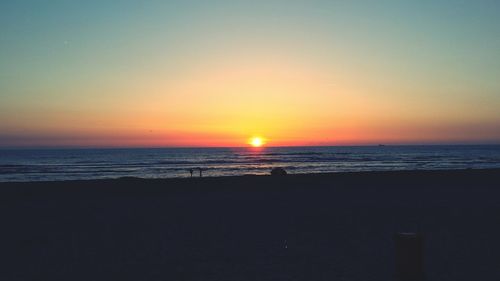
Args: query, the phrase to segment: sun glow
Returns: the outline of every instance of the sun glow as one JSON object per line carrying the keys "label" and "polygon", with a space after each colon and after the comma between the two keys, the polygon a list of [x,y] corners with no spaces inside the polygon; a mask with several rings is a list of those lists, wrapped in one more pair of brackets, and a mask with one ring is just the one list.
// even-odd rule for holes
{"label": "sun glow", "polygon": [[251,146],[256,147],[260,147],[264,145],[265,143],[263,139],[264,138],[258,137],[255,137],[251,138],[249,143],[250,143]]}

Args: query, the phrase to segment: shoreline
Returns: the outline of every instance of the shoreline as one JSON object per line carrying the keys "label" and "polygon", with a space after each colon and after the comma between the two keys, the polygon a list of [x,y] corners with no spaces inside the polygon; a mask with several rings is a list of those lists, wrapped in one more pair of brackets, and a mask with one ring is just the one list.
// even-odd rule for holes
{"label": "shoreline", "polygon": [[493,174],[500,173],[500,168],[492,168],[478,169],[469,168],[465,169],[444,169],[412,170],[368,171],[348,171],[336,172],[314,173],[304,173],[288,174],[284,176],[272,176],[269,174],[264,175],[256,174],[233,175],[227,176],[210,176],[176,177],[154,178],[146,178],[130,176],[125,176],[114,178],[88,179],[51,180],[45,181],[0,181],[0,187],[7,185],[27,185],[36,184],[34,185],[73,183],[97,183],[101,182],[106,183],[120,181],[138,181],[155,183],[160,182],[171,183],[181,183],[184,181],[214,181],[235,180],[243,178],[247,179],[254,178],[270,178],[274,179],[307,178],[311,179],[318,178],[337,177],[366,176],[375,176],[379,177],[383,176],[420,175],[442,175],[477,174]]}

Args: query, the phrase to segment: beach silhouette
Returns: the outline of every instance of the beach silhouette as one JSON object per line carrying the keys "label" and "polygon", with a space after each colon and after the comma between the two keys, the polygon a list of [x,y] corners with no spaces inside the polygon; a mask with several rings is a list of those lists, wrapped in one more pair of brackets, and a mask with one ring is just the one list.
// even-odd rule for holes
{"label": "beach silhouette", "polygon": [[[0,274],[6,280],[256,280],[304,280],[417,280],[412,278],[425,276],[426,280],[489,280],[499,274],[495,249],[500,249],[500,228],[495,222],[500,196],[496,183],[500,181],[500,172],[496,170],[378,172],[310,175],[222,177],[214,178],[149,180],[128,178],[96,181],[5,183],[0,184],[2,202],[0,242],[2,249],[0,256],[4,265]],[[425,244],[420,243],[420,235],[425,235]]]}

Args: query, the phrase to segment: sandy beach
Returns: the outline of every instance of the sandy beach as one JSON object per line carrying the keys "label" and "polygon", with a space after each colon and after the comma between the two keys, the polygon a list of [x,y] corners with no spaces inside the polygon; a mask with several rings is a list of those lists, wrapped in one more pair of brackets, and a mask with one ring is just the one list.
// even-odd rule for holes
{"label": "sandy beach", "polygon": [[454,171],[421,171],[288,175],[283,177],[255,176],[147,180],[132,178],[109,180],[19,183],[0,183],[1,216],[0,275],[2,280],[261,280],[394,280],[394,232],[418,232],[425,236],[425,273],[428,280],[499,280],[500,276],[500,170],[459,170]]}

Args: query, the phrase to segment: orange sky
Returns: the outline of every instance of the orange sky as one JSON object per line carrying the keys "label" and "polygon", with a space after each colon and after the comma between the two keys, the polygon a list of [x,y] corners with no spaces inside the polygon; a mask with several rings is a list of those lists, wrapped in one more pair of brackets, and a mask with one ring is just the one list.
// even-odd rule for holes
{"label": "orange sky", "polygon": [[[0,50],[0,146],[246,146],[251,136],[263,136],[269,146],[452,143],[500,143],[500,69],[497,34],[498,18],[482,5],[462,10],[475,20],[463,27],[465,17],[459,17],[443,8],[439,14],[429,14],[429,9],[413,4],[400,4],[369,9],[354,3],[342,5],[323,3],[269,3],[265,5],[225,1],[211,5],[200,4],[189,6],[162,4],[146,4],[138,10],[134,3],[123,4],[121,13],[115,13],[112,5],[89,1],[84,7],[66,7],[64,11],[55,12],[58,6],[31,15],[13,3],[6,20],[13,24],[3,25],[5,42]],[[18,20],[30,17],[31,23]],[[86,20],[91,14],[94,20],[90,23]],[[419,16],[428,18],[424,23]]]}

